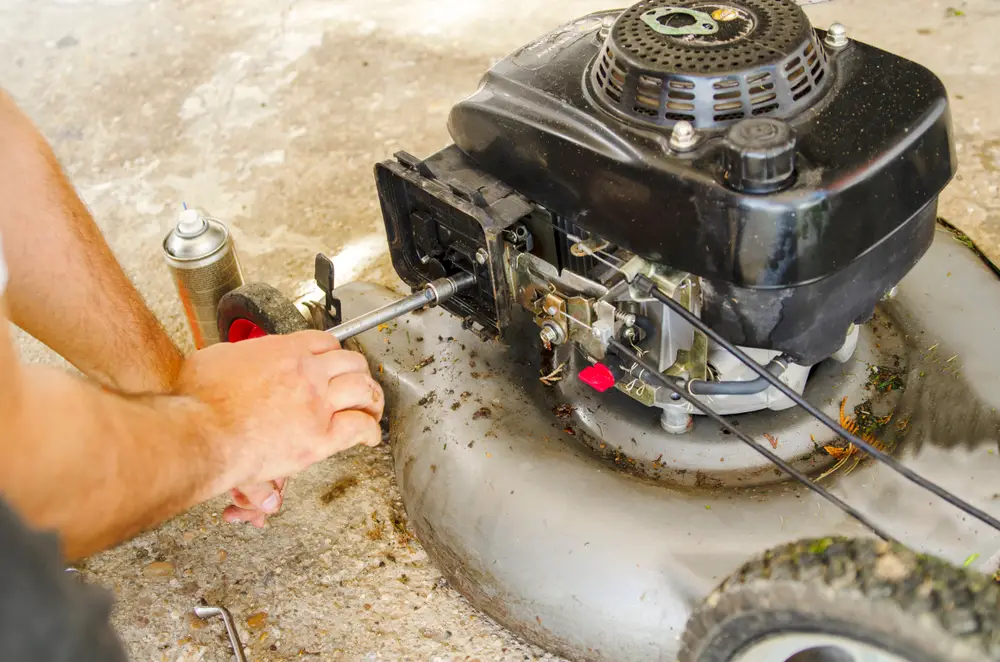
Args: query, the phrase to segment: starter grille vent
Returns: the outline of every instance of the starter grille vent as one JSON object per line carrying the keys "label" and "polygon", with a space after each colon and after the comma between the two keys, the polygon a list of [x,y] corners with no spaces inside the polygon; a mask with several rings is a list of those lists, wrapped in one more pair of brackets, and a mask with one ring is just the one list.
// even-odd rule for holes
{"label": "starter grille vent", "polygon": [[[833,78],[827,74],[830,65],[825,51],[800,7],[790,0],[645,0],[620,14],[591,70],[590,81],[598,102],[613,111],[644,123],[668,127],[683,119],[701,128],[723,127],[744,118],[759,116],[791,117],[810,107],[826,93]],[[710,35],[667,35],[652,29],[643,19],[644,13],[663,8],[693,10],[716,16],[738,17],[727,21],[718,21],[719,31]]]}

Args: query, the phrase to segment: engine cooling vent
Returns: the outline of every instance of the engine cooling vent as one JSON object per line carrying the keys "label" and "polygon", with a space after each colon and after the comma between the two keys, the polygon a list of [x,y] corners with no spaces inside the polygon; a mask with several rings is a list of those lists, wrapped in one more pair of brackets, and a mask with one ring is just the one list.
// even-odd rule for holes
{"label": "engine cooling vent", "polygon": [[616,21],[601,51],[591,66],[590,81],[598,101],[613,111],[642,122],[668,127],[684,119],[701,128],[725,127],[741,119],[760,116],[789,118],[812,106],[829,89],[833,78],[825,51],[801,8],[791,0],[645,0],[624,11]]}

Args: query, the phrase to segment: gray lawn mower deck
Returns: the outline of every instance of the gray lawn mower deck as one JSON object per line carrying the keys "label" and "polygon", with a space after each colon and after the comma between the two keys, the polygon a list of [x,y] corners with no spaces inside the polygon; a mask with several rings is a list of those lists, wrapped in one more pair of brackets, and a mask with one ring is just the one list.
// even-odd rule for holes
{"label": "gray lawn mower deck", "polygon": [[[445,312],[428,310],[356,339],[387,390],[397,480],[417,535],[444,575],[478,608],[525,639],[578,660],[674,660],[690,609],[750,557],[785,542],[808,537],[870,535],[836,508],[796,484],[782,481],[752,450],[702,419],[690,435],[672,436],[657,430],[657,411],[634,406],[621,392],[598,397],[580,388],[572,374],[554,388],[543,387],[526,357],[513,356],[503,345],[481,341]],[[820,369],[805,394],[835,417],[842,396],[858,405],[871,361],[897,360],[905,372],[906,391],[888,402],[902,440],[899,454],[909,466],[990,513],[1000,516],[997,444],[1000,348],[995,340],[1000,319],[1000,284],[994,272],[949,232],[940,229],[931,250],[864,330],[854,363]],[[909,546],[960,564],[977,553],[973,567],[992,573],[1000,559],[1000,535],[880,466],[866,462],[848,475],[834,474],[823,483]],[[796,410],[736,417],[762,445],[770,433],[783,456],[818,473],[832,461],[820,448],[835,437]],[[337,289],[348,318],[396,298],[380,287],[358,283]],[[570,404],[573,420],[557,417],[552,408]],[[614,438],[636,428],[642,438]]]}

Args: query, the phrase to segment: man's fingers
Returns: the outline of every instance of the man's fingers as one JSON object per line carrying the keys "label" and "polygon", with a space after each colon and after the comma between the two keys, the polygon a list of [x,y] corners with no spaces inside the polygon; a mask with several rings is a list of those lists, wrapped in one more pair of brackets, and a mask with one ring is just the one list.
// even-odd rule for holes
{"label": "man's fingers", "polygon": [[343,375],[350,374],[370,374],[369,366],[366,359],[359,353],[344,350],[330,352],[311,358],[307,363],[305,368],[317,382],[324,383]]}
{"label": "man's fingers", "polygon": [[381,441],[381,429],[377,419],[364,412],[351,410],[338,412],[332,417],[329,429],[329,437],[336,441],[338,450],[345,450],[359,444],[373,447],[378,445]]}
{"label": "man's fingers", "polygon": [[300,342],[305,349],[311,353],[316,355],[320,355],[340,349],[340,342],[331,334],[317,330],[306,330],[292,334],[286,337],[295,339],[296,342]]}
{"label": "man's fingers", "polygon": [[240,508],[252,508],[253,504],[246,497],[241,490],[237,488],[232,488],[230,492],[231,497],[235,505]]}
{"label": "man's fingers", "polygon": [[272,514],[278,511],[282,505],[283,497],[281,488],[275,480],[260,484],[241,486],[233,491],[234,502],[237,506],[245,509],[252,508],[267,514]]}
{"label": "man's fingers", "polygon": [[223,519],[228,523],[240,523],[244,522],[249,523],[258,528],[263,528],[266,523],[266,515],[258,510],[254,509],[241,508],[232,504],[223,510]]}
{"label": "man's fingers", "polygon": [[330,381],[327,393],[328,403],[334,415],[338,412],[348,410],[357,410],[362,411],[377,419],[381,418],[384,405],[384,396],[381,388],[369,374],[351,373],[337,377]]}

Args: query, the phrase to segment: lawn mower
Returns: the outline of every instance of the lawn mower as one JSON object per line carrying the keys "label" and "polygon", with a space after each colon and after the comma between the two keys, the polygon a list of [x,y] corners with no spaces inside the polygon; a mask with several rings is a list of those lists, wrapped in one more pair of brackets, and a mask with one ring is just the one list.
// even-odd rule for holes
{"label": "lawn mower", "polygon": [[[444,278],[461,285],[405,317],[385,316],[351,341],[368,357],[387,394],[390,436],[399,488],[417,536],[443,574],[472,604],[525,639],[571,659],[706,662],[933,662],[1000,659],[999,590],[991,576],[1000,561],[996,406],[1000,397],[997,345],[988,339],[1000,320],[998,272],[958,229],[938,218],[938,198],[957,168],[946,89],[934,74],[915,63],[850,38],[841,24],[818,30],[792,0],[645,0],[629,8],[586,15],[547,33],[496,64],[447,120],[454,143],[423,159],[401,151],[374,169],[395,272],[418,293]],[[320,254],[311,292],[290,298],[261,283],[242,286],[223,297],[218,322],[222,339],[332,327],[394,302],[391,291],[361,282],[336,286],[332,262]]]}

